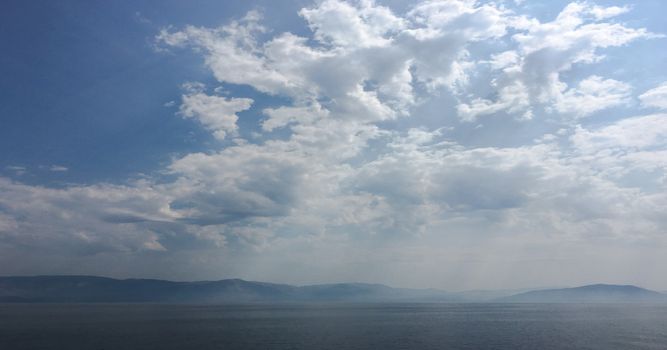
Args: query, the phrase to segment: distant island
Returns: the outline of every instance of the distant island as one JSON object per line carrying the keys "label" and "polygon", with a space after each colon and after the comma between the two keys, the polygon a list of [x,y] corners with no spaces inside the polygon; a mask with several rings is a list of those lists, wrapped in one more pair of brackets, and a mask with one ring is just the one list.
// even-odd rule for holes
{"label": "distant island", "polygon": [[572,288],[539,290],[522,293],[498,299],[498,301],[504,302],[541,303],[593,303],[597,302],[618,303],[657,302],[667,302],[667,294],[649,290],[635,286],[629,285],[618,285],[596,284]]}
{"label": "distant island", "polygon": [[489,302],[512,303],[590,303],[603,302],[642,303],[667,302],[667,294],[627,285],[607,285],[601,284],[572,288],[523,291],[484,291],[450,292],[434,289],[417,289],[395,288],[379,284],[355,283],[345,283],[299,286],[232,279],[213,281],[179,282],[151,279],[119,279],[91,276],[15,276],[0,278],[0,302],[8,303],[23,302],[88,303],[261,303],[288,302]]}

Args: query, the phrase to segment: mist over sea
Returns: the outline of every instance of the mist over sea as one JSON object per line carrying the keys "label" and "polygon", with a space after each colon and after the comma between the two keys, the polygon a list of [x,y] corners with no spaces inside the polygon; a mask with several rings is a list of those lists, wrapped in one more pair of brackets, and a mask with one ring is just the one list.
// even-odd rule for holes
{"label": "mist over sea", "polygon": [[45,350],[68,349],[289,349],[526,349],[665,349],[667,345],[667,305],[633,304],[429,304],[425,303],[407,304],[355,303],[350,304],[209,305],[121,304],[0,304],[0,349],[41,349]]}

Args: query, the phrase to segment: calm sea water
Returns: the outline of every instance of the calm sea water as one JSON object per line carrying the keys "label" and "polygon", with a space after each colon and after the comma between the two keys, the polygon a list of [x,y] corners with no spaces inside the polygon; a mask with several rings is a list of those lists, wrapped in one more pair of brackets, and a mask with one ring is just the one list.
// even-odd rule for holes
{"label": "calm sea water", "polygon": [[391,304],[208,306],[179,305],[13,304],[0,304],[0,349],[110,349],[382,349],[606,349],[667,349],[667,305],[563,305],[467,304]]}

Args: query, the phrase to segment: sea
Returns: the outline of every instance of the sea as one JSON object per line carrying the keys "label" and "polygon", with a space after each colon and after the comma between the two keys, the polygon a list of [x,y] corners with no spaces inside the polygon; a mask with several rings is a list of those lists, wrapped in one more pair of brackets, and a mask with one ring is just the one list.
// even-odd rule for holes
{"label": "sea", "polygon": [[405,349],[526,349],[535,350],[562,349],[667,349],[667,305],[622,304],[391,304],[176,305],[154,304],[0,304],[0,350],[39,349],[108,349],[196,349],[282,349],[286,350],[309,349],[377,349],[382,350]]}

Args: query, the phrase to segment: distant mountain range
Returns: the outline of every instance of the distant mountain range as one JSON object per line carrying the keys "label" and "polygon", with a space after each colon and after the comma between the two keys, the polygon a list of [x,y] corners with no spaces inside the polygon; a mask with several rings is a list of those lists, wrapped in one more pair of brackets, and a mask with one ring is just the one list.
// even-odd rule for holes
{"label": "distant mountain range", "polygon": [[230,279],[215,281],[182,282],[148,279],[126,279],[122,280],[95,276],[17,276],[13,277],[0,277],[0,302],[109,302],[189,303],[320,302],[586,302],[667,302],[667,295],[632,286],[596,285],[575,288],[538,290],[520,293],[516,291],[473,291],[452,293],[434,289],[414,289],[394,288],[379,284],[347,283],[300,286]]}
{"label": "distant mountain range", "polygon": [[178,282],[149,279],[126,279],[122,280],[91,276],[18,276],[14,277],[0,277],[0,302],[152,302],[175,303],[232,303],[255,302],[317,302],[340,301],[359,302],[372,301],[455,301],[455,295],[437,290],[401,289],[377,284],[349,283],[303,286],[247,281],[239,279],[228,279],[216,281]]}

